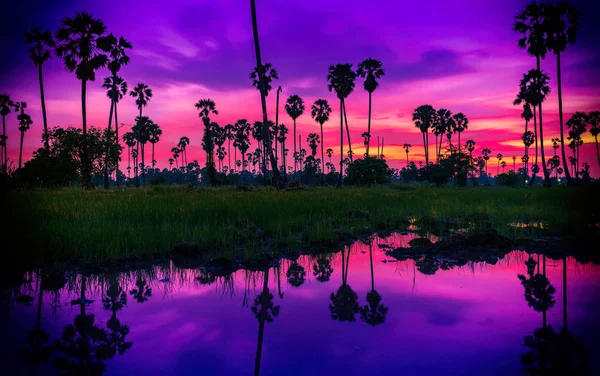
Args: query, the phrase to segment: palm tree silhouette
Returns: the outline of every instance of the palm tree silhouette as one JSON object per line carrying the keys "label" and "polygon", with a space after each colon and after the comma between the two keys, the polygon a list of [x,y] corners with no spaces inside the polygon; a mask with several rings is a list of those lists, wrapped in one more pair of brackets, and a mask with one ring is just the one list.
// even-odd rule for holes
{"label": "palm tree silhouette", "polygon": [[241,166],[244,171],[245,169],[245,165],[244,163],[245,159],[245,155],[250,145],[249,136],[252,130],[252,125],[245,119],[241,119],[235,122],[235,128],[236,129],[235,136],[234,147],[240,150],[242,158]]}
{"label": "palm tree silhouette", "polygon": [[561,151],[567,184],[573,183],[568,171],[564,143],[563,115],[561,65],[561,55],[567,48],[567,47],[575,42],[576,37],[579,26],[579,12],[569,2],[561,1],[557,4],[543,4],[543,12],[544,19],[543,26],[543,30],[546,36],[546,42],[548,50],[554,52],[557,58],[557,78],[558,96]]}
{"label": "palm tree silhouette", "polygon": [[[137,98],[135,102],[139,110],[139,117],[142,118],[142,109],[147,105],[149,100],[152,98],[153,94],[151,89],[147,85],[142,83],[138,83],[130,93],[130,96]],[[136,172],[135,180],[136,178],[136,186],[139,186],[139,178]],[[140,146],[138,141],[137,148],[137,152],[139,155],[139,148]],[[142,136],[138,134],[137,137],[138,139]]]}
{"label": "palm tree silhouette", "polygon": [[15,105],[15,112],[20,112],[17,116],[18,124],[19,125],[18,129],[20,132],[20,140],[19,163],[19,170],[22,166],[22,155],[24,135],[26,131],[30,129],[31,124],[33,123],[30,116],[24,112],[27,106],[26,102],[17,102]]}
{"label": "palm tree silhouette", "polygon": [[516,158],[518,157],[514,156],[512,157],[513,163],[513,170],[516,174]]}
{"label": "palm tree silhouette", "polygon": [[86,97],[87,81],[95,81],[95,71],[107,65],[108,59],[105,53],[110,51],[110,39],[105,35],[106,27],[102,21],[93,17],[89,13],[79,12],[72,18],[64,18],[55,36],[57,42],[56,51],[58,57],[63,59],[66,68],[71,72],[75,72],[77,77],[81,82],[83,146],[81,159],[82,165],[83,186],[87,188],[91,187],[91,167],[88,155]]}
{"label": "palm tree silhouette", "polygon": [[[173,153],[173,158],[175,161],[177,170],[179,168],[178,164],[178,160],[181,150],[181,149],[177,147],[173,147],[172,149],[171,147],[171,153]],[[183,164],[182,165],[183,167]]]}
{"label": "palm tree silhouette", "polygon": [[[123,79],[123,78],[116,75],[112,75],[114,76],[106,77],[102,86],[102,87],[107,89],[107,95],[111,102],[111,106],[109,118],[108,129],[110,130],[111,126],[111,122],[113,111],[114,109],[115,123],[116,138],[118,141],[118,131],[119,127],[117,121],[118,120],[117,113],[117,104],[127,93],[128,88],[127,84]],[[108,169],[105,172],[105,188],[108,188]],[[118,170],[118,160],[121,158],[117,158],[117,172]],[[106,158],[108,158],[108,151],[106,154]],[[104,165],[109,165],[106,161]],[[117,176],[117,184],[119,183]],[[107,146],[108,149],[108,143]]]}
{"label": "palm tree silhouette", "polygon": [[287,162],[286,163],[287,150],[285,147],[285,142],[287,138],[287,135],[289,132],[287,128],[284,124],[280,124],[279,127],[279,135],[277,139],[277,141],[281,143],[282,144],[281,151],[282,157],[282,162],[284,178],[285,179],[287,180],[287,174],[286,170]]}
{"label": "palm tree silhouette", "polygon": [[151,162],[152,169],[154,169],[156,161],[154,157],[155,145],[160,139],[161,134],[162,136],[162,130],[161,130],[159,125],[154,123],[155,122],[151,122],[149,125],[148,130],[149,140],[148,140],[152,145],[152,164]]}
{"label": "palm tree silhouette", "polygon": [[[525,121],[525,131],[522,137],[525,147],[524,156],[528,161],[528,150],[531,145],[535,139],[533,133],[528,130],[528,125],[531,120],[534,116],[531,105],[527,100],[527,95],[523,92],[519,92],[516,99],[513,103],[515,105],[523,103],[523,111],[521,116]],[[524,179],[526,179],[527,173],[527,165],[525,165],[525,173]],[[536,147],[536,153],[537,151],[537,145]]]}
{"label": "palm tree silhouette", "polygon": [[407,166],[409,165],[409,150],[411,146],[411,144],[405,143],[403,146],[405,150],[406,154],[406,158]]}
{"label": "palm tree silhouette", "polygon": [[317,260],[313,265],[313,274],[317,281],[322,282],[328,282],[333,272],[333,268],[332,268],[330,260],[324,256],[320,256]]}
{"label": "palm tree silhouette", "polygon": [[216,186],[216,172],[214,164],[214,146],[211,132],[210,117],[211,114],[218,115],[218,111],[216,109],[216,105],[214,101],[210,99],[201,99],[195,105],[196,109],[199,110],[199,117],[202,118],[204,126],[204,134],[202,142],[203,149],[205,150],[207,156],[206,163],[206,167],[208,171],[208,175],[211,185]]}
{"label": "palm tree silhouette", "polygon": [[488,148],[484,148],[482,151],[482,156],[485,162],[485,171],[487,175],[488,170],[487,169],[487,162],[490,158],[489,154],[491,154],[491,150]]}
{"label": "palm tree silhouette", "polygon": [[501,165],[502,169],[503,174],[506,166],[506,162],[504,161],[502,161],[500,165]]}
{"label": "palm tree silhouette", "polygon": [[423,105],[416,108],[413,114],[413,121],[415,122],[415,126],[420,129],[422,133],[424,145],[426,165],[429,165],[428,137],[428,131],[432,126],[436,122],[437,114],[434,108],[430,105]]}
{"label": "palm tree silhouette", "polygon": [[[280,176],[275,157],[273,154],[271,141],[268,126],[268,118],[266,102],[267,91],[266,86],[265,72],[264,69],[260,69],[258,73],[260,92],[261,96],[262,118],[264,127],[263,131],[266,142],[266,152],[270,161],[273,174],[273,180],[276,185],[279,184]],[[261,57],[259,38],[256,11],[255,0],[250,0],[254,42],[256,59],[256,67],[263,68]]]}
{"label": "palm tree silhouette", "polygon": [[461,140],[460,142],[461,134],[462,132],[468,129],[468,126],[469,122],[467,117],[462,113],[458,113],[453,115],[454,128],[453,131],[458,134],[458,149],[460,153],[461,145]]}
{"label": "palm tree silhouette", "polygon": [[212,123],[213,126],[212,133],[214,139],[214,143],[217,147],[216,153],[218,157],[219,161],[219,170],[222,171],[223,169],[223,161],[225,157],[226,153],[223,145],[227,139],[226,131],[225,128],[221,127],[216,123]]}
{"label": "palm tree silhouette", "polygon": [[275,306],[273,302],[274,297],[271,293],[268,286],[268,277],[269,271],[267,270],[263,272],[263,290],[254,300],[251,310],[259,322],[259,326],[256,355],[255,360],[254,375],[257,376],[260,374],[260,367],[265,324],[267,322],[272,323],[279,314],[280,310],[280,306]]}
{"label": "palm tree silhouette", "polygon": [[132,347],[132,342],[127,342],[126,337],[130,330],[128,326],[121,324],[117,317],[117,312],[124,308],[127,302],[127,294],[114,279],[110,284],[106,292],[106,296],[101,299],[105,310],[109,310],[112,312],[111,316],[107,322],[107,327],[109,331],[107,334],[107,346],[108,344],[107,358],[113,358],[116,354],[123,355],[126,351]]}
{"label": "palm tree silhouette", "polygon": [[370,271],[371,269],[371,291],[368,292],[366,299],[368,304],[360,308],[360,315],[362,320],[370,325],[375,326],[384,323],[387,315],[388,309],[385,305],[381,304],[382,297],[375,289],[374,277],[372,239],[369,243]]}
{"label": "palm tree silhouette", "polygon": [[599,165],[600,167],[600,154],[598,142],[598,136],[600,133],[600,111],[593,111],[588,114],[588,121],[590,126],[590,130],[589,130],[592,136],[594,136],[595,140],[596,151]]}
{"label": "palm tree silhouette", "polygon": [[177,154],[181,153],[182,159],[182,166],[187,165],[188,162],[187,157],[187,147],[190,143],[190,139],[186,136],[181,136],[177,146],[179,149],[179,153]]}
{"label": "palm tree silhouette", "polygon": [[288,268],[286,275],[288,279],[288,283],[294,287],[300,287],[305,281],[306,273],[305,269],[301,265],[294,261]]}
{"label": "palm tree silhouette", "polygon": [[39,80],[42,111],[44,126],[44,132],[43,136],[44,146],[49,151],[48,135],[48,131],[46,111],[44,91],[42,75],[42,65],[51,58],[51,51],[45,47],[53,48],[56,46],[52,35],[50,31],[43,31],[38,28],[34,28],[25,34],[25,44],[33,44],[30,50],[30,57],[38,69],[38,74]]}
{"label": "palm tree silhouette", "polygon": [[442,108],[437,111],[436,121],[439,123],[440,131],[441,129],[439,148],[437,152],[438,160],[441,155],[442,141],[441,139],[444,134],[446,135],[448,142],[448,148],[451,149],[451,139],[454,129],[455,125],[452,116],[452,111]]}
{"label": "palm tree silhouette", "polygon": [[502,161],[503,157],[504,156],[500,153],[498,153],[497,156],[497,162],[498,160],[497,167],[497,175],[499,174],[500,162]]}
{"label": "palm tree silhouette", "polygon": [[[322,166],[324,163],[324,147],[323,128],[323,124],[328,121],[332,110],[327,100],[323,99],[317,99],[314,103],[311,108],[311,115],[314,120],[320,125],[321,144]],[[324,169],[323,167],[322,182],[324,184]]]}
{"label": "palm tree silhouette", "polygon": [[[544,143],[543,136],[542,111],[542,103],[551,90],[548,84],[549,79],[548,75],[541,71],[533,69],[526,73],[520,83],[520,93],[523,93],[526,102],[532,105],[534,113],[534,129],[536,126],[535,122],[536,114],[536,106],[539,110],[539,114],[540,148],[542,161],[545,161]],[[545,163],[542,163],[545,180],[545,185],[550,186],[551,184],[549,175]],[[530,183],[532,185],[535,178],[535,172]],[[537,145],[536,148],[536,159],[535,163],[537,166]],[[536,146],[537,144],[537,136],[536,138]]]}
{"label": "palm tree silhouette", "polygon": [[[269,91],[273,88],[271,85],[272,81],[279,78],[276,70],[273,68],[271,63],[265,63],[263,66],[263,71],[265,90],[265,96],[268,96]],[[260,90],[259,71],[258,67],[255,67],[253,71],[252,71],[249,78],[253,80],[252,85],[253,86]]]}
{"label": "palm tree silhouette", "polygon": [[385,74],[381,62],[371,58],[365,60],[358,64],[357,71],[357,75],[365,79],[364,84],[364,88],[369,94],[368,126],[366,141],[367,139],[366,148],[366,156],[369,156],[369,150],[371,134],[371,123],[372,101],[372,94],[380,84],[376,81]]}
{"label": "palm tree silhouette", "polygon": [[[150,118],[146,116],[138,116],[135,120],[135,124],[132,128],[133,133],[136,137],[138,150],[135,152],[138,153],[140,149],[141,151],[142,162],[139,165],[142,171],[142,183],[145,187],[145,173],[146,169],[145,160],[145,145],[150,139],[150,129],[156,126]],[[136,175],[136,181],[137,179],[137,173]]]}
{"label": "palm tree silhouette", "polygon": [[586,131],[587,124],[589,123],[589,118],[587,114],[583,112],[575,112],[572,116],[567,122],[566,125],[569,130],[569,135],[568,140],[571,141],[569,146],[573,151],[575,169],[574,173],[577,180],[577,182],[579,178],[578,169],[579,154],[580,148],[583,144],[582,136]]}
{"label": "palm tree silhouette", "polygon": [[339,288],[336,293],[331,293],[329,307],[332,319],[344,322],[355,322],[355,314],[359,312],[360,308],[357,295],[347,283],[348,269],[350,254],[350,248],[343,248],[341,252],[342,264],[342,284]]}
{"label": "palm tree silhouette", "polygon": [[[291,95],[287,100],[284,107],[289,116],[293,119],[294,125],[293,131],[294,143],[294,155],[297,155],[296,140],[296,122],[297,118],[303,114],[305,107],[303,99],[297,95]],[[298,165],[295,161],[294,168],[294,173],[296,173]]]}
{"label": "palm tree silhouette", "polygon": [[[139,303],[143,303],[149,300],[152,295],[152,289],[147,283],[145,279],[138,277],[136,280],[136,288],[132,289],[130,293],[135,300]],[[172,165],[172,159],[171,162]]]}
{"label": "palm tree silhouette", "polygon": [[[336,95],[340,101],[340,171],[337,186],[341,188],[342,184],[343,166],[344,157],[343,148],[343,116],[345,112],[345,100],[353,91],[355,87],[355,81],[357,74],[352,69],[352,64],[341,64],[331,65],[328,70],[327,80],[328,82],[328,89],[331,93],[335,91]],[[346,126],[349,149],[351,151],[351,146],[349,130],[348,126]]]}
{"label": "palm tree silhouette", "polygon": [[[130,60],[125,50],[133,48],[132,44],[123,37],[116,38],[112,33],[108,35],[110,46],[110,60],[107,65],[113,77],[107,82],[105,78],[105,84],[113,84],[109,87],[102,85],[109,90],[107,94],[111,100],[111,110],[109,116],[108,128],[110,129],[113,109],[114,109],[114,113],[116,137],[117,145],[119,141],[119,130],[117,104],[127,92],[127,84],[118,74],[122,66],[129,64]],[[119,170],[118,165],[120,157],[116,159],[116,178],[117,186],[119,186]],[[105,186],[107,187],[108,180],[106,177],[105,182]]]}
{"label": "palm tree silhouette", "polygon": [[230,171],[233,171],[233,168],[231,164],[231,155],[230,150],[231,142],[234,138],[234,133],[235,127],[231,124],[227,124],[224,128],[225,133],[228,143],[228,152],[227,150],[228,158],[228,166]]}
{"label": "palm tree silhouette", "polygon": [[0,143],[3,149],[3,160],[2,167],[4,172],[6,172],[8,160],[7,159],[7,145],[6,124],[5,119],[7,115],[11,113],[11,107],[15,107],[13,102],[8,95],[4,94],[0,94],[0,114],[2,117],[3,129],[3,133],[0,139]]}
{"label": "palm tree silhouette", "polygon": [[135,134],[132,132],[128,132],[123,135],[123,140],[128,148],[128,177],[130,178],[131,163],[130,159],[131,153],[131,148],[135,147],[137,142],[136,139]]}

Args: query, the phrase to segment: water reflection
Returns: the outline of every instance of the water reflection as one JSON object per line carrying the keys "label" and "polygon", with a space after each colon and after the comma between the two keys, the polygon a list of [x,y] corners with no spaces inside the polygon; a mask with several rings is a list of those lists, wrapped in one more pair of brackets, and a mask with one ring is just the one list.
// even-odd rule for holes
{"label": "water reflection", "polygon": [[[438,254],[412,255],[401,250],[422,241],[416,234],[394,234],[385,238],[373,236],[333,253],[300,256],[268,267],[234,271],[230,264],[218,259],[200,268],[179,267],[171,262],[144,269],[104,275],[35,272],[25,273],[16,286],[2,290],[4,312],[0,318],[1,351],[15,364],[16,374],[59,372],[67,374],[192,374],[202,370],[214,374],[332,374],[380,373],[499,374],[584,374],[591,368],[586,355],[599,348],[591,338],[600,334],[600,325],[595,321],[600,290],[600,267],[581,263],[567,256],[553,261],[544,255],[515,251],[496,258],[477,256],[477,260],[445,258]],[[441,357],[452,359],[455,372],[430,361]],[[403,359],[398,363],[381,359]],[[488,368],[494,361],[498,368]]]}

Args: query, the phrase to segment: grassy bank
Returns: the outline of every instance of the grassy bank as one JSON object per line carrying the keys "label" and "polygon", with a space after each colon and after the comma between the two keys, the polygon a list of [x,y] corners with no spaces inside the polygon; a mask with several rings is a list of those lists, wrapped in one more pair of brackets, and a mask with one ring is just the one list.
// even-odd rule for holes
{"label": "grassy bank", "polygon": [[[317,245],[333,245],[337,240],[383,229],[404,229],[412,223],[413,227],[442,234],[449,226],[466,227],[469,232],[491,227],[512,238],[534,235],[538,232],[546,234],[576,235],[598,219],[597,187],[519,189],[492,187],[457,189],[397,185],[388,187],[332,189],[324,188],[295,191],[279,191],[268,189],[241,190],[232,188],[190,190],[184,187],[162,187],[142,189],[84,191],[79,189],[27,190],[8,192],[5,197],[11,215],[5,239],[16,242],[4,250],[8,254],[15,253],[25,255],[32,263],[70,260],[97,262],[168,253],[174,244],[181,242],[197,242],[203,251],[219,253],[252,252],[258,249],[295,249]],[[525,229],[509,225],[523,220],[542,222],[544,226]]]}

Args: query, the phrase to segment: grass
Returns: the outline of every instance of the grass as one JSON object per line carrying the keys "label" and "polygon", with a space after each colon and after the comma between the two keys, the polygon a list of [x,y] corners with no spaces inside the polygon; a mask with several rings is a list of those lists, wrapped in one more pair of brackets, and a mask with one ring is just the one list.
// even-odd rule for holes
{"label": "grass", "polygon": [[[74,188],[12,191],[4,195],[11,213],[9,224],[4,227],[10,240],[17,240],[16,247],[5,249],[6,254],[17,254],[34,263],[51,263],[69,260],[88,263],[112,261],[168,253],[177,242],[197,242],[202,250],[219,254],[250,253],[267,248],[277,251],[284,249],[291,250],[319,245],[333,246],[337,241],[384,229],[402,229],[408,227],[408,218],[425,219],[415,224],[424,230],[442,233],[448,222],[443,218],[454,218],[470,224],[469,232],[491,227],[512,238],[542,233],[546,234],[577,235],[589,224],[598,222],[597,187],[567,187],[519,189],[494,187],[468,188],[439,188],[424,186],[393,185],[388,187],[332,189],[320,188],[295,191],[278,191],[266,188],[244,190],[232,188],[214,188],[159,187],[105,191],[100,189],[89,191]],[[508,224],[525,220],[543,223],[543,228],[523,229]]]}

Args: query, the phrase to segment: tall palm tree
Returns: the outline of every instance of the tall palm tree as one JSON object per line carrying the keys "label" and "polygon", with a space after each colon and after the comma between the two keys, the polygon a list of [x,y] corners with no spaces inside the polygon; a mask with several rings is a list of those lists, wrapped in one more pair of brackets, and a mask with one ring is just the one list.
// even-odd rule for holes
{"label": "tall palm tree", "polygon": [[0,94],[0,114],[2,117],[3,133],[0,139],[0,143],[3,149],[3,159],[2,168],[5,173],[7,169],[7,145],[6,124],[5,119],[7,115],[11,113],[11,108],[15,106],[13,102],[8,95],[4,94]]}
{"label": "tall palm tree", "polygon": [[[268,126],[268,118],[266,102],[267,91],[266,86],[265,73],[264,69],[260,69],[258,73],[261,101],[264,138],[266,141],[266,151],[271,164],[271,168],[273,173],[273,179],[275,184],[279,184],[280,176],[275,157],[273,154],[271,141]],[[255,0],[250,0],[251,13],[256,60],[256,67],[263,67],[261,57],[259,38],[257,21]]]}
{"label": "tall palm tree", "polygon": [[[113,109],[117,120],[116,109],[117,104],[127,93],[127,83],[123,79],[123,78],[116,75],[113,75],[105,78],[102,87],[107,89],[107,96],[111,101],[111,107],[109,117],[108,128],[110,131]],[[105,171],[105,188],[108,189],[108,153],[109,143],[107,143],[107,150],[105,154],[106,159],[105,164],[107,167]],[[115,119],[115,130],[116,130],[115,136],[118,141],[118,124]],[[117,171],[117,184],[118,182],[118,163],[119,157],[116,161],[117,165],[116,169]]]}
{"label": "tall palm tree", "polygon": [[130,161],[131,153],[131,148],[135,147],[136,143],[137,143],[135,134],[132,132],[126,132],[123,136],[123,140],[128,148],[128,169],[127,167],[128,173],[128,178],[131,178],[130,174],[131,166],[131,159]]}
{"label": "tall palm tree", "polygon": [[216,105],[214,101],[210,99],[202,99],[195,104],[195,108],[200,111],[198,115],[203,120],[204,128],[204,134],[202,144],[207,156],[206,163],[206,167],[208,171],[208,174],[211,185],[216,186],[216,171],[214,163],[214,146],[211,132],[210,117],[211,114],[218,115],[218,111],[216,109]]}
{"label": "tall palm tree", "polygon": [[405,143],[403,146],[405,150],[406,154],[407,162],[407,167],[409,164],[409,150],[411,146],[411,144]]}
{"label": "tall palm tree", "polygon": [[600,133],[600,111],[593,111],[588,114],[588,121],[590,126],[590,130],[589,130],[592,136],[594,136],[597,155],[599,165],[600,167],[600,154],[598,142],[598,136]]}
{"label": "tall palm tree", "polygon": [[141,155],[142,161],[139,166],[142,171],[142,183],[145,187],[145,173],[146,169],[145,160],[145,145],[150,139],[150,129],[155,126],[154,122],[150,118],[146,116],[138,116],[135,120],[135,124],[132,128],[132,130],[136,136],[137,143],[138,149],[138,156],[141,149]]}
{"label": "tall palm tree", "polygon": [[[152,98],[153,94],[151,90],[148,85],[139,82],[129,94],[133,97],[136,98],[135,103],[139,110],[139,117],[142,118],[142,109],[147,105],[149,100]],[[136,182],[136,186],[139,186],[139,179],[138,175],[135,176]],[[139,149],[140,143],[136,144],[138,148],[137,151],[139,155]],[[141,135],[137,135],[138,139]]]}
{"label": "tall palm tree", "polygon": [[241,151],[242,161],[241,165],[243,170],[245,170],[245,165],[244,163],[245,159],[245,155],[250,146],[250,141],[249,137],[252,131],[252,125],[245,119],[241,119],[235,122],[235,126],[236,130],[235,137],[234,147],[236,147]]}
{"label": "tall palm tree", "polygon": [[281,143],[282,147],[281,146],[282,163],[283,169],[284,179],[287,179],[287,166],[286,155],[287,155],[285,146],[285,142],[287,138],[287,135],[289,132],[287,128],[284,124],[280,124],[279,127],[279,135],[277,139],[277,141]]}
{"label": "tall palm tree", "polygon": [[[436,122],[439,127],[440,137],[442,138],[446,134],[449,144],[449,148],[451,147],[450,142],[453,130],[452,127],[453,122],[452,117],[452,112],[449,110],[443,108],[438,110],[437,111]],[[441,154],[442,145],[442,141],[440,138],[439,148],[436,152],[438,159]]]}
{"label": "tall palm tree", "polygon": [[454,126],[454,130],[458,135],[458,148],[460,153],[461,145],[461,140],[460,142],[461,134],[462,132],[468,129],[468,126],[469,122],[467,117],[462,113],[458,113],[453,115]]}
{"label": "tall palm tree", "polygon": [[[356,74],[352,69],[352,64],[347,63],[345,64],[341,64],[331,65],[328,70],[327,80],[328,82],[328,90],[331,92],[335,91],[336,95],[340,101],[340,171],[337,186],[341,188],[342,182],[344,156],[343,149],[343,119],[345,104],[345,99],[353,92],[355,85]],[[349,134],[349,131],[347,127],[349,150],[351,150]]]}
{"label": "tall palm tree", "polygon": [[106,27],[102,21],[84,12],[79,12],[72,18],[68,17],[62,20],[61,26],[55,36],[57,42],[56,51],[58,57],[62,58],[67,69],[71,72],[75,72],[77,77],[81,82],[82,122],[83,137],[82,164],[83,186],[87,188],[91,186],[91,167],[88,155],[86,95],[88,81],[95,81],[95,72],[107,64],[108,58],[105,53],[110,51],[110,39],[105,35]]}
{"label": "tall palm tree", "polygon": [[487,166],[487,162],[490,158],[489,153],[490,155],[492,151],[488,148],[484,148],[482,151],[482,156],[485,162],[485,166],[486,176],[488,171]]}
{"label": "tall palm tree", "polygon": [[423,139],[425,155],[426,165],[429,165],[428,137],[428,131],[434,123],[437,116],[435,109],[430,105],[423,105],[418,107],[417,107],[413,113],[413,121],[415,122],[415,126],[421,130]]}
{"label": "tall palm tree", "polygon": [[[177,147],[173,147],[172,149],[171,147],[171,153],[173,153],[173,158],[175,161],[177,170],[179,168],[178,163],[178,159],[181,152],[181,149]],[[183,166],[183,163],[182,164]]]}
{"label": "tall palm tree", "polygon": [[497,156],[497,162],[498,160],[497,169],[497,175],[499,174],[499,170],[501,162],[503,158],[503,155],[500,153],[498,153]]}
{"label": "tall palm tree", "polygon": [[371,289],[367,294],[366,299],[368,304],[360,308],[360,315],[362,320],[368,324],[374,326],[384,323],[388,312],[388,307],[381,303],[382,297],[375,289],[375,284],[373,262],[373,246],[372,239],[369,243],[369,252],[371,276]]}
{"label": "tall palm tree", "polygon": [[[323,99],[317,99],[314,103],[311,108],[311,115],[314,120],[320,125],[321,151],[322,156],[321,161],[322,166],[325,160],[324,157],[324,151],[323,124],[328,121],[332,110],[327,100]],[[324,184],[324,169],[323,167],[322,181]]]}
{"label": "tall palm tree", "polygon": [[254,375],[257,376],[260,374],[260,368],[262,352],[262,348],[264,335],[265,323],[272,323],[279,314],[280,310],[280,306],[273,304],[274,296],[270,291],[268,285],[268,278],[269,270],[263,272],[263,287],[262,291],[254,300],[251,310],[259,322],[259,326],[257,343],[257,347],[255,359]]}
{"label": "tall palm tree", "polygon": [[154,169],[156,161],[154,155],[155,155],[154,150],[155,152],[155,145],[160,139],[161,134],[162,136],[162,131],[159,125],[153,122],[149,125],[148,134],[149,132],[149,141],[152,145],[152,160],[151,165],[153,170]]}
{"label": "tall palm tree", "polygon": [[[291,95],[287,100],[284,107],[289,116],[293,119],[294,125],[293,131],[294,143],[294,156],[298,155],[297,154],[296,141],[296,122],[297,118],[303,114],[305,107],[303,99],[297,95]],[[297,163],[294,163],[294,174],[297,170]]]}
{"label": "tall palm tree", "polygon": [[228,148],[227,152],[228,156],[228,165],[229,171],[233,171],[233,169],[231,163],[231,155],[230,150],[231,142],[234,138],[234,126],[231,124],[226,124],[224,128],[226,138],[228,142]]}
{"label": "tall palm tree", "polygon": [[575,112],[572,116],[567,122],[566,125],[569,130],[569,134],[570,146],[573,151],[573,158],[575,169],[575,176],[577,180],[579,179],[578,170],[578,163],[580,160],[579,154],[580,148],[583,144],[582,135],[586,132],[586,128],[589,121],[587,113],[581,112]]}
{"label": "tall palm tree", "polygon": [[30,115],[26,114],[25,110],[27,106],[26,102],[17,102],[15,106],[15,111],[19,113],[17,117],[18,122],[19,126],[18,129],[20,132],[20,141],[19,164],[19,170],[22,166],[22,156],[24,135],[26,131],[30,129],[32,122]]}
{"label": "tall palm tree", "polygon": [[38,69],[38,73],[43,120],[44,124],[44,130],[43,139],[46,150],[49,150],[48,131],[47,121],[45,100],[43,83],[42,66],[45,62],[49,60],[51,56],[51,51],[45,47],[54,48],[55,44],[51,31],[43,31],[38,28],[34,28],[25,34],[25,44],[33,44],[30,50],[30,57]]}
{"label": "tall palm tree", "polygon": [[182,136],[179,141],[177,145],[177,146],[182,157],[182,166],[184,166],[188,164],[187,153],[187,147],[190,143],[190,139],[186,136]]}
{"label": "tall palm tree", "polygon": [[548,50],[554,52],[557,58],[557,80],[560,130],[561,144],[561,151],[567,184],[572,183],[567,164],[564,143],[563,114],[562,91],[561,66],[561,54],[566,50],[569,45],[574,44],[579,26],[579,11],[566,1],[561,1],[557,4],[543,4],[543,11],[544,15],[543,30],[546,36],[546,42]]}
{"label": "tall palm tree", "polygon": [[280,128],[279,125],[279,97],[282,90],[282,86],[278,86],[276,93],[276,108],[275,123],[274,128],[275,126],[275,136],[274,134],[275,140],[275,159],[278,160],[278,140],[279,136],[278,133]]}
{"label": "tall palm tree", "polygon": [[[542,114],[542,103],[550,92],[550,88],[548,84],[549,79],[548,75],[541,71],[533,69],[526,73],[520,83],[520,90],[525,96],[526,102],[531,104],[534,109],[534,120],[536,106],[539,110],[539,131],[541,158],[543,162],[545,159]],[[547,168],[545,163],[542,164],[545,180],[545,185],[550,186],[551,183]],[[533,184],[535,176],[534,175],[530,184]],[[537,150],[536,152],[536,166],[537,164]]]}
{"label": "tall palm tree", "polygon": [[367,139],[366,148],[366,156],[369,156],[369,151],[371,132],[372,95],[379,85],[380,84],[376,81],[385,74],[381,62],[372,58],[368,58],[360,63],[357,68],[357,75],[365,79],[364,84],[364,88],[369,94],[368,126],[366,141]]}

